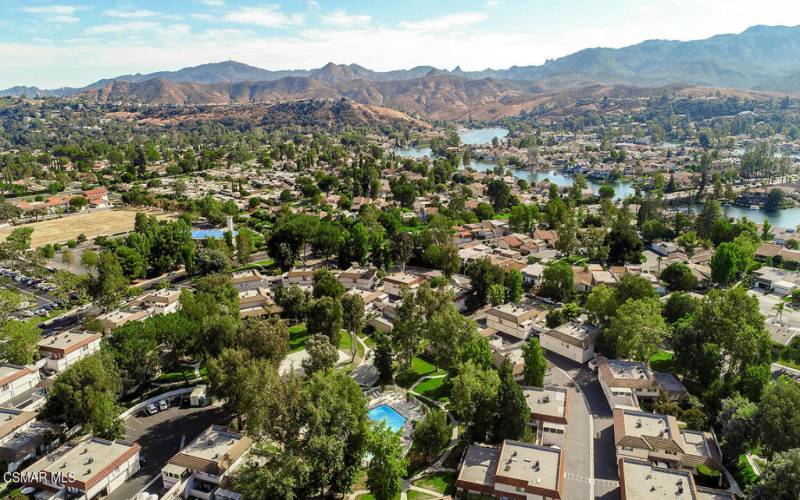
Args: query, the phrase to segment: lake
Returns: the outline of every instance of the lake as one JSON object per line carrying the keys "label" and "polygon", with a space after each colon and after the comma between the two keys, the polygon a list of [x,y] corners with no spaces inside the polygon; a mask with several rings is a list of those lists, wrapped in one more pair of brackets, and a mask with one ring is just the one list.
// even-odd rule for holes
{"label": "lake", "polygon": [[[795,229],[800,223],[800,207],[787,208],[775,211],[768,211],[761,209],[750,209],[746,207],[727,205],[721,207],[723,212],[726,216],[738,219],[742,217],[761,225],[766,217],[772,226],[788,229]],[[698,204],[693,207],[696,214],[701,208],[702,204]]]}
{"label": "lake", "polygon": [[488,128],[470,129],[462,129],[458,131],[459,136],[462,144],[473,145],[485,145],[490,144],[495,137],[501,139],[507,136],[509,131],[507,129],[500,127],[486,127]]}

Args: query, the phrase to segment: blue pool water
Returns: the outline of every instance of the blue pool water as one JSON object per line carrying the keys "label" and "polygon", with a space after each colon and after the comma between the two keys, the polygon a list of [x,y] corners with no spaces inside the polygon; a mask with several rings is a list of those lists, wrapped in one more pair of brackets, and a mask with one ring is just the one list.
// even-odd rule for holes
{"label": "blue pool water", "polygon": [[[192,230],[192,239],[198,240],[213,239],[224,239],[224,233],[228,230],[216,229],[202,229],[200,230]],[[237,235],[237,231],[234,230],[232,234],[234,237]]]}
{"label": "blue pool water", "polygon": [[370,420],[377,422],[384,421],[391,430],[395,432],[402,428],[406,421],[406,418],[404,417],[389,405],[384,404],[375,407],[368,411],[368,416]]}

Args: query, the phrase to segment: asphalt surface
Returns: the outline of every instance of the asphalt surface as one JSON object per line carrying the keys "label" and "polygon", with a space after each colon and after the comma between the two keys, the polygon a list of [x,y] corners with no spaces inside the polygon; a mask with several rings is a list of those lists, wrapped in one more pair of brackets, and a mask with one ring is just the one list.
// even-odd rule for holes
{"label": "asphalt surface", "polygon": [[612,414],[596,376],[588,367],[547,351],[546,356],[551,365],[545,382],[567,387],[570,392],[570,414],[564,439],[565,470],[564,496],[568,499],[583,499],[600,498],[606,500],[615,500],[619,498],[615,448],[613,438]]}
{"label": "asphalt surface", "polygon": [[125,440],[137,442],[141,447],[140,455],[145,461],[138,472],[108,496],[108,500],[129,500],[150,484],[149,492],[158,493],[161,489],[160,471],[170,458],[181,449],[182,445],[187,444],[212,424],[228,424],[231,416],[220,408],[212,406],[198,408],[185,408],[171,407],[152,416],[140,413],[125,420]]}

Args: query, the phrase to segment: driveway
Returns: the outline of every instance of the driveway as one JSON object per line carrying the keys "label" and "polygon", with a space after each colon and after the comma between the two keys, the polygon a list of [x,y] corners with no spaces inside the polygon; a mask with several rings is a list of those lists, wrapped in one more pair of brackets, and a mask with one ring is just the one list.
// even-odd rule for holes
{"label": "driveway", "polygon": [[551,365],[545,382],[567,387],[570,392],[570,416],[565,435],[564,447],[566,468],[564,489],[565,499],[600,498],[609,500],[618,498],[618,476],[616,464],[616,451],[613,440],[612,414],[595,375],[591,370],[568,359],[546,351],[546,356]]}
{"label": "driveway", "polygon": [[139,472],[114,491],[107,498],[111,500],[127,500],[132,498],[152,482],[152,490],[156,493],[161,490],[160,472],[162,468],[173,455],[212,424],[228,424],[231,415],[215,405],[201,408],[186,408],[170,407],[169,409],[151,416],[145,416],[140,413],[127,419],[125,423],[125,439],[136,442],[142,447],[140,456],[146,459]]}

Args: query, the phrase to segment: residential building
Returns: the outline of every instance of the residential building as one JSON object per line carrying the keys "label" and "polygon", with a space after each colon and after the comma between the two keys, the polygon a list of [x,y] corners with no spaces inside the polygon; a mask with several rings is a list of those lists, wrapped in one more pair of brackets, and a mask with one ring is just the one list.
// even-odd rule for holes
{"label": "residential building", "polygon": [[524,371],[524,357],[522,348],[525,343],[514,338],[510,339],[500,335],[495,335],[491,329],[484,330],[484,334],[491,335],[489,345],[492,351],[494,365],[499,368],[506,359],[511,364],[513,376],[517,379],[521,379]]}
{"label": "residential building", "polygon": [[20,366],[7,363],[0,363],[0,405],[5,404],[11,400],[29,392],[33,390],[40,381],[39,371],[26,366]]}
{"label": "residential building", "polygon": [[31,460],[50,450],[58,441],[59,430],[50,424],[36,421],[36,413],[32,411],[26,411],[9,408],[0,408],[0,461],[5,462],[7,472],[14,472]]}
{"label": "residential building", "polygon": [[413,292],[424,282],[426,281],[424,277],[405,273],[401,273],[397,272],[385,277],[383,281],[383,289],[388,294],[397,297],[402,297],[403,289],[406,288]]}
{"label": "residential building", "polygon": [[681,429],[675,417],[636,410],[616,408],[613,413],[614,440],[618,458],[627,457],[659,463],[665,463],[672,468],[694,470],[700,464],[716,469],[721,469],[722,457],[717,442],[712,433]]}
{"label": "residential building", "polygon": [[98,333],[78,332],[64,332],[43,339],[37,344],[38,350],[41,355],[45,360],[44,368],[56,372],[60,372],[65,370],[78,361],[89,355],[99,351],[102,335]]}
{"label": "residential building", "polygon": [[546,312],[537,308],[531,306],[510,303],[490,308],[486,313],[487,326],[492,329],[510,336],[523,340],[527,339],[530,334],[534,332],[535,326],[544,322]]}
{"label": "residential building", "polygon": [[473,445],[466,450],[456,482],[457,491],[464,494],[477,494],[517,500],[563,499],[564,465],[564,455],[561,449],[541,446],[518,441],[506,440],[498,447],[491,447],[483,445]]}
{"label": "residential building", "polygon": [[238,494],[225,488],[229,474],[241,464],[246,453],[253,444],[250,438],[221,426],[212,425],[170,459],[162,469],[161,475],[164,487],[168,489],[167,495],[171,497],[191,498],[238,499]]}
{"label": "residential building", "polygon": [[239,313],[241,318],[266,318],[274,314],[278,314],[282,309],[275,304],[267,288],[258,288],[239,291]]}
{"label": "residential building", "polygon": [[98,322],[103,330],[103,332],[107,334],[130,321],[142,320],[150,316],[148,309],[121,309],[106,313],[97,317]]}
{"label": "residential building", "polygon": [[294,269],[296,270],[291,270],[283,274],[282,279],[282,284],[286,287],[294,285],[300,286],[302,288],[309,288],[313,287],[313,277],[316,272],[312,269]]}
{"label": "residential building", "polygon": [[639,399],[654,399],[662,395],[668,399],[673,400],[682,399],[686,394],[686,390],[674,375],[667,373],[654,373],[643,363],[636,361],[609,359],[600,356],[597,360],[598,379],[605,396],[611,408],[639,409]]}
{"label": "residential building", "polygon": [[67,443],[43,457],[24,470],[26,477],[40,479],[23,483],[33,487],[55,490],[64,497],[84,498],[89,500],[101,495],[108,495],[139,470],[140,465],[139,458],[140,448],[138,444],[120,440],[112,441],[89,436],[76,442]]}
{"label": "residential building", "polygon": [[619,458],[618,464],[620,500],[735,500],[735,495],[730,492],[697,486],[691,472],[656,466],[650,462],[629,458]]}
{"label": "residential building", "polygon": [[540,334],[540,347],[582,364],[595,357],[594,350],[595,340],[599,333],[598,329],[587,324],[573,321],[549,330],[547,330]]}
{"label": "residential building", "polygon": [[542,279],[545,267],[544,265],[537,263],[531,264],[523,268],[521,271],[523,278],[523,282],[528,285],[533,286],[538,286]]}
{"label": "residential building", "polygon": [[537,432],[537,443],[546,446],[556,445],[563,446],[563,440],[569,416],[569,394],[566,388],[553,386],[541,387],[523,386],[522,391],[530,411],[530,424]]}
{"label": "residential building", "polygon": [[374,267],[365,268],[360,266],[356,263],[354,263],[347,269],[339,274],[338,279],[345,288],[352,289],[371,290],[375,288],[377,277],[377,271]]}
{"label": "residential building", "polygon": [[254,269],[246,270],[233,272],[231,278],[231,282],[234,287],[235,288],[240,291],[245,290],[251,290],[263,286],[263,277],[259,271]]}

